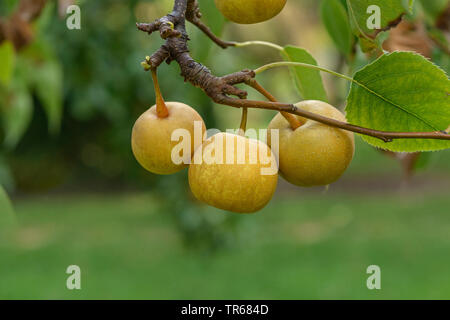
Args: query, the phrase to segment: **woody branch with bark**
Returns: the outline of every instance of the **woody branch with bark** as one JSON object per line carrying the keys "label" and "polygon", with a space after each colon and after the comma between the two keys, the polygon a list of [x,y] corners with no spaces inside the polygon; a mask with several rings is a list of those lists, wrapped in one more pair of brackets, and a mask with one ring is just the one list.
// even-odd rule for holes
{"label": "woody branch with bark", "polygon": [[[433,139],[450,140],[450,136],[446,131],[428,132],[389,132],[370,129],[329,118],[297,108],[294,104],[277,102],[271,94],[258,84],[255,78],[256,74],[254,70],[245,70],[220,77],[213,75],[209,69],[193,59],[190,55],[187,43],[189,39],[186,29],[186,21],[192,23],[202,31],[215,43],[224,49],[237,43],[224,41],[215,36],[211,31],[201,20],[201,15],[197,0],[174,0],[173,12],[151,23],[137,23],[138,29],[149,34],[159,31],[161,37],[167,41],[151,56],[146,59],[148,70],[157,68],[164,62],[170,63],[174,60],[180,67],[182,77],[193,85],[200,88],[216,103],[239,108],[256,108],[280,111],[295,128],[295,118],[291,115],[296,115],[306,118],[331,126],[380,139],[386,142],[390,142],[395,139]],[[245,84],[255,89],[271,101],[260,101],[246,100],[247,92],[236,87],[237,84]]]}

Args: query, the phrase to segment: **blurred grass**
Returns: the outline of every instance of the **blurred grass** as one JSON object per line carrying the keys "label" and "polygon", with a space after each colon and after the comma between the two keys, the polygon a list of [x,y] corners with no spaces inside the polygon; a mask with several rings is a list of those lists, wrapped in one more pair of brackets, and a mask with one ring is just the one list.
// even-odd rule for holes
{"label": "blurred grass", "polygon": [[[75,299],[82,298],[123,299],[257,299],[400,298],[450,298],[450,276],[448,272],[450,241],[447,228],[450,223],[448,190],[435,194],[348,195],[335,193],[304,195],[300,189],[294,198],[280,195],[260,213],[250,216],[242,216],[236,236],[236,245],[213,254],[185,249],[168,213],[160,211],[161,205],[156,197],[140,194],[115,196],[109,195],[38,197],[19,201],[15,207],[22,227],[8,233],[0,233],[0,299],[24,298]],[[72,264],[80,265],[82,272],[82,291],[70,291],[65,288],[66,278],[65,269]],[[366,289],[366,268],[372,264],[380,265],[382,272],[382,290],[377,292]],[[219,217],[228,213],[210,212]]]}

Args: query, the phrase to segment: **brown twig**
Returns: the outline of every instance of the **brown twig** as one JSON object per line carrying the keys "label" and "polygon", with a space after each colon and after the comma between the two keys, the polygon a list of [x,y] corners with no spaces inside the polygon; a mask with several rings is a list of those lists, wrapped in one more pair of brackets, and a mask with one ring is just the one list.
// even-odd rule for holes
{"label": "brown twig", "polygon": [[[168,62],[175,61],[179,64],[182,76],[193,85],[200,88],[216,103],[239,108],[251,108],[268,109],[293,114],[352,132],[374,137],[386,142],[390,142],[394,139],[431,139],[450,140],[450,134],[444,131],[430,132],[389,132],[370,129],[343,122],[300,109],[294,105],[285,103],[247,100],[247,92],[234,86],[243,83],[255,83],[251,81],[255,76],[255,72],[251,70],[245,70],[221,77],[214,76],[209,69],[197,62],[190,56],[187,43],[189,39],[186,31],[185,22],[189,16],[191,20],[200,19],[197,0],[174,0],[174,8],[170,14],[149,24],[137,24],[138,29],[150,33],[160,30],[161,38],[166,39],[166,43],[150,59],[152,68],[156,68],[164,61]],[[202,23],[198,24],[205,33],[210,35],[214,34]],[[217,36],[209,37],[220,45]]]}
{"label": "brown twig", "polygon": [[427,139],[450,140],[450,134],[444,131],[428,132],[391,132],[375,130],[362,127],[350,124],[330,118],[326,117],[298,108],[292,104],[268,102],[248,100],[240,101],[242,100],[227,97],[220,103],[238,108],[244,108],[242,107],[265,109],[291,113],[306,118],[331,126],[340,128],[349,131],[377,138],[385,142],[391,142],[395,139]]}

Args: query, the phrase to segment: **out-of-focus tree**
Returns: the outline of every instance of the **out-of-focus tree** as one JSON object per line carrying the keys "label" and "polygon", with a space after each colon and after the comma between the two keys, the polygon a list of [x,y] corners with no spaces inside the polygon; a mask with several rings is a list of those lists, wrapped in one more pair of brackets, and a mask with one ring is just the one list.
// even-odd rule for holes
{"label": "out-of-focus tree", "polygon": [[[173,216],[186,244],[210,248],[225,244],[232,217],[212,220],[204,211],[209,210],[196,205],[191,198],[180,191],[188,188],[183,172],[165,181],[142,170],[133,157],[130,147],[131,130],[135,119],[155,102],[151,79],[140,67],[140,61],[150,52],[156,49],[159,43],[149,41],[148,37],[136,31],[135,22],[139,19],[153,20],[154,12],[163,12],[171,7],[171,1],[76,1],[81,8],[81,30],[69,30],[66,26],[66,8],[75,1],[11,1],[2,2],[0,13],[2,24],[8,30],[0,43],[0,100],[2,127],[2,146],[0,156],[0,181],[8,190],[18,192],[46,192],[56,188],[74,191],[98,189],[113,191],[139,188],[156,192],[163,190],[160,199],[165,212]],[[166,66],[161,84],[163,91],[176,87],[168,96],[172,100],[184,101],[194,106],[202,115],[209,128],[217,126],[211,102],[200,90],[195,90],[181,81],[174,87],[172,79],[179,79],[176,66]],[[193,32],[192,37],[198,45],[195,53],[199,60],[207,64],[213,44],[199,32]],[[204,5],[204,18],[219,35],[225,22],[213,5]]]}

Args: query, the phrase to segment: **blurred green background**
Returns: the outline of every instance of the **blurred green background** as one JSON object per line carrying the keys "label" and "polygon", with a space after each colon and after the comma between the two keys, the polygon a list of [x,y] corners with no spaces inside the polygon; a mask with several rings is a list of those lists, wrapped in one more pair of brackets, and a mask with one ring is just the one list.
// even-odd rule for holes
{"label": "blurred green background", "polygon": [[[141,1],[103,0],[76,2],[81,8],[81,30],[67,30],[64,7],[72,1],[48,1],[38,18],[30,24],[32,35],[26,45],[15,50],[11,78],[0,86],[1,121],[0,182],[11,199],[0,193],[0,298],[5,299],[109,299],[295,299],[450,298],[450,275],[448,271],[450,243],[450,151],[424,154],[411,164],[403,155],[388,155],[367,145],[358,137],[355,159],[342,179],[328,188],[301,189],[293,187],[282,181],[272,202],[258,214],[243,216],[217,210],[195,202],[189,190],[186,171],[170,176],[159,177],[143,170],[133,158],[130,145],[131,128],[137,117],[155,102],[151,76],[141,70],[140,62],[163,43],[157,34],[149,36],[136,30],[135,21],[153,21],[171,10],[173,0]],[[205,22],[225,39],[239,41],[262,40],[305,47],[321,65],[349,74],[361,61],[345,64],[320,20],[320,0],[289,1],[283,13],[267,23],[248,26],[235,25],[224,21],[211,0],[199,0]],[[220,49],[194,27],[188,26],[192,56],[220,75],[280,60],[279,53],[270,48],[258,47]],[[212,103],[201,90],[183,82],[177,64],[159,67],[160,84],[166,100],[185,102],[200,111],[208,128],[234,128],[239,125],[240,111]],[[294,102],[300,100],[287,70],[278,69],[259,77],[260,82],[281,101]],[[348,84],[327,76],[323,76],[330,100],[337,107],[344,108]],[[82,272],[82,290],[69,291],[66,287],[66,267],[79,264]],[[369,291],[366,286],[366,268],[373,264],[381,266],[382,290]],[[250,109],[248,128],[265,128],[274,113]],[[0,3],[0,15],[3,22],[16,11],[19,1],[7,0]],[[0,58],[0,67],[5,71],[12,63]],[[250,89],[250,99],[263,99]],[[0,55],[9,50],[3,46]]]}

